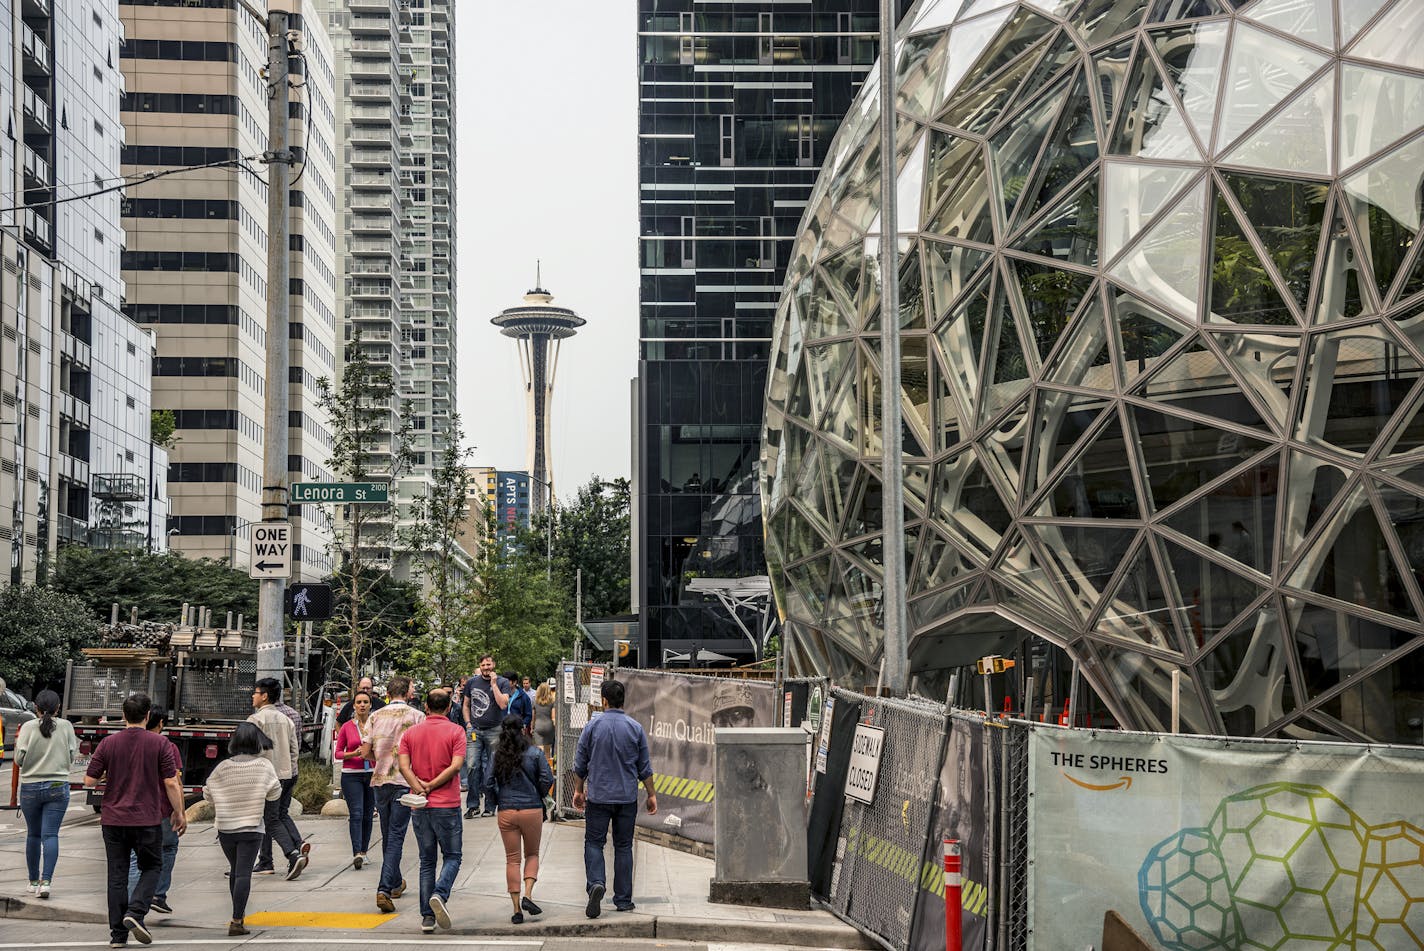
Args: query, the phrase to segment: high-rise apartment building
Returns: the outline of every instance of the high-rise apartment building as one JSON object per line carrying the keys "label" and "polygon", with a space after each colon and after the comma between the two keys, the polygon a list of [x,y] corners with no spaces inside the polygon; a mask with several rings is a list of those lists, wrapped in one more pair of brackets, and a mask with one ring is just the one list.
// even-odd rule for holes
{"label": "high-rise apartment building", "polygon": [[[338,304],[344,346],[359,345],[375,367],[391,372],[396,394],[389,411],[392,433],[403,418],[410,420],[414,466],[397,475],[401,512],[409,512],[409,500],[425,493],[449,431],[454,401],[455,310],[452,274],[454,133],[453,56],[454,1],[446,0],[318,0],[335,45],[341,158],[346,174],[343,231],[347,241],[338,269],[344,277],[344,297]],[[398,573],[407,573],[411,564],[396,551],[387,558]]]}
{"label": "high-rise apartment building", "polygon": [[27,0],[6,0],[0,22],[0,107],[10,131],[0,146],[0,340],[0,542],[10,553],[0,583],[25,583],[44,578],[58,546],[67,544],[161,550],[164,546],[166,452],[150,442],[149,374],[153,350],[153,335],[123,317],[119,257],[123,244],[118,191],[93,195],[115,185],[123,130],[119,121],[121,24],[113,9]]}
{"label": "high-rise apartment building", "polygon": [[[178,431],[168,475],[174,505],[167,529],[171,547],[192,556],[225,559],[245,568],[252,522],[261,520],[266,347],[267,339],[268,206],[265,167],[251,159],[268,149],[267,28],[240,4],[146,3],[120,4],[128,41],[122,46],[125,92],[124,173],[193,169],[131,187],[124,201],[126,314],[158,334],[158,354],[153,371],[154,405],[174,412]],[[291,267],[289,480],[328,481],[332,435],[317,402],[317,381],[337,374],[337,297],[338,201],[333,53],[320,14],[287,1],[298,40],[289,95],[290,142],[299,151],[291,195]],[[316,580],[332,570],[331,525],[319,505],[293,506],[295,580]]]}
{"label": "high-rise apartment building", "polygon": [[749,643],[719,603],[686,591],[694,577],[736,577],[766,573],[756,474],[771,327],[793,238],[832,137],[874,62],[878,44],[878,4],[873,0],[761,1],[639,0],[639,164],[641,229],[640,364],[635,410],[634,599],[641,618],[641,657],[646,665],[658,665],[667,650],[685,653],[694,647],[730,654],[746,653]]}
{"label": "high-rise apartment building", "polygon": [[[467,470],[469,477],[469,495],[471,499],[479,498],[482,506],[493,513],[497,539],[508,551],[514,546],[520,533],[530,527],[531,517],[543,489],[531,484],[530,474],[526,471],[499,470],[489,467],[472,467]],[[479,510],[473,501],[469,507],[472,514]]]}

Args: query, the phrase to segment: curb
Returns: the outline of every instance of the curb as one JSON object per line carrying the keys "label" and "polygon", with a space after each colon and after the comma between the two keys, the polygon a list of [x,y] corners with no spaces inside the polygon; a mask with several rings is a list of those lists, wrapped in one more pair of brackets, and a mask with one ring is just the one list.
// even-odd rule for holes
{"label": "curb", "polygon": [[660,939],[705,942],[725,942],[844,949],[848,951],[883,951],[880,945],[848,925],[777,921],[752,922],[736,920],[657,918],[655,937]]}
{"label": "curb", "polygon": [[108,925],[107,911],[103,912],[84,911],[55,905],[43,900],[28,901],[18,898],[0,896],[0,919],[60,920],[75,923]]}

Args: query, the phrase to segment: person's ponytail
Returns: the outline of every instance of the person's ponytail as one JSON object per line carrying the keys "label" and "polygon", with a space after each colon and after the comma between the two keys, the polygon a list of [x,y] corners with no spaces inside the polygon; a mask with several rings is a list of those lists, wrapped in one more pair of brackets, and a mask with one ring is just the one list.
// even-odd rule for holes
{"label": "person's ponytail", "polygon": [[35,706],[41,716],[39,723],[39,730],[42,736],[47,739],[53,735],[54,729],[54,719],[60,705],[60,697],[53,690],[44,690],[39,693],[35,700]]}

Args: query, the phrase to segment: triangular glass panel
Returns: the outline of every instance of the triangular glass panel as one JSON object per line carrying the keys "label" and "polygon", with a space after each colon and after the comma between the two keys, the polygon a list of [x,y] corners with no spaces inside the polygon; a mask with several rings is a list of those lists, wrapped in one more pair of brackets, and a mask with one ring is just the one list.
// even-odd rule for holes
{"label": "triangular glass panel", "polygon": [[830,524],[825,514],[828,507],[825,495],[825,484],[822,466],[822,450],[818,444],[814,443],[809,448],[794,488],[796,501],[814,523],[819,531],[827,535],[834,535],[835,527]]}
{"label": "triangular glass panel", "polygon": [[1058,477],[1051,491],[1033,513],[1037,517],[1105,519],[1135,519],[1141,517],[1131,467],[1126,464],[1131,450],[1117,413],[1111,413],[1107,425],[1093,434]]}
{"label": "triangular glass panel", "polygon": [[1187,409],[1264,432],[1269,429],[1254,406],[1238,388],[1233,377],[1211,349],[1198,338],[1165,360],[1144,380],[1134,385],[1132,392],[1159,405]]}
{"label": "triangular glass panel", "polygon": [[882,451],[883,435],[883,407],[881,389],[881,367],[863,351],[858,358],[858,369],[854,378],[858,405],[858,418],[857,429],[859,438],[857,449],[862,456],[879,457]]}
{"label": "triangular glass panel", "polygon": [[993,482],[979,463],[976,454],[970,449],[949,460],[935,465],[935,487],[933,497],[933,508],[941,525],[971,550],[978,550],[983,558],[993,553],[1011,522],[1011,517]]}
{"label": "triangular glass panel", "polygon": [[1077,77],[1063,113],[1049,142],[1045,156],[1034,177],[1034,183],[1028,193],[1032,200],[1024,202],[1019,217],[1021,221],[1026,220],[1057,199],[1098,156],[1098,141],[1086,79],[1081,71],[1075,70]]}
{"label": "triangular glass panel", "polygon": [[1369,224],[1361,235],[1374,271],[1375,282],[1383,299],[1403,264],[1421,225],[1421,184],[1424,180],[1424,137],[1418,137],[1341,182],[1355,222]]}
{"label": "triangular glass panel", "polygon": [[[1324,726],[1333,726],[1327,717],[1339,720],[1348,730],[1333,729],[1351,739],[1356,732],[1372,743],[1417,746],[1419,729],[1409,722],[1415,717],[1395,715],[1397,701],[1391,702],[1394,698],[1409,696],[1417,690],[1421,658],[1417,649],[1405,653],[1382,667],[1360,676],[1339,693],[1324,701],[1316,718]],[[1376,881],[1371,897],[1381,895],[1394,879],[1384,877],[1396,873],[1392,851],[1388,866],[1384,862],[1384,850],[1399,847],[1388,843],[1407,841],[1396,830],[1402,831],[1401,825],[1386,826],[1389,830],[1367,855],[1363,881]],[[1352,619],[1351,627],[1364,633],[1370,642],[1377,640],[1383,632],[1380,625],[1369,621]],[[1359,651],[1362,661],[1371,660],[1383,652],[1372,643]],[[1389,631],[1402,646],[1412,635],[1403,631]],[[1412,902],[1404,908],[1413,909]]]}
{"label": "triangular glass panel", "polygon": [[1225,21],[1210,21],[1182,28],[1152,33],[1151,38],[1183,105],[1186,115],[1202,142],[1210,142],[1215,118],[1229,24]]}
{"label": "triangular glass panel", "polygon": [[1033,367],[1019,331],[1012,308],[1009,305],[1002,283],[995,295],[992,315],[995,319],[991,338],[994,342],[992,353],[986,361],[986,387],[981,396],[979,422],[985,422],[998,411],[1013,402],[1027,386]]}
{"label": "triangular glass panel", "polygon": [[1272,538],[1275,534],[1276,514],[1280,497],[1281,456],[1272,452],[1257,459],[1245,469],[1239,470],[1226,482],[1177,511],[1165,521],[1168,526],[1188,537],[1202,541],[1209,547],[1244,566],[1269,575],[1273,564]]}
{"label": "triangular glass panel", "polygon": [[949,308],[964,292],[989,255],[989,251],[928,240],[924,240],[923,245],[928,278],[928,286],[932,325],[938,323],[938,319],[946,314]]}
{"label": "triangular glass panel", "polygon": [[[1380,326],[1315,334],[1309,342],[1308,361],[1295,437],[1304,443],[1331,446],[1353,454],[1366,454],[1384,430],[1390,429],[1390,421],[1404,412],[1408,396],[1420,372],[1419,363]],[[1362,378],[1371,380],[1369,396],[1362,399],[1357,381]]]}
{"label": "triangular glass panel", "polygon": [[994,235],[990,197],[991,181],[981,146],[977,143],[963,143],[936,132],[930,152],[930,183],[927,189],[926,203],[932,205],[943,194],[943,203],[928,214],[925,231],[937,237],[985,243],[992,243]]}
{"label": "triangular glass panel", "polygon": [[1095,295],[1067,333],[1067,341],[1042,375],[1042,382],[1108,391],[1112,391],[1115,385],[1109,341],[1109,334],[1100,301]]}
{"label": "triangular glass panel", "polygon": [[1348,52],[1352,56],[1424,71],[1424,49],[1418,41],[1424,21],[1416,4],[1409,2],[1398,2],[1355,40]]}
{"label": "triangular glass panel", "polygon": [[980,457],[998,477],[1000,485],[1006,488],[1006,497],[1013,499],[1017,497],[1021,481],[1020,476],[1025,444],[1025,419],[1030,398],[1027,394],[1010,413],[999,421],[991,431],[985,433],[980,444]]}
{"label": "triangular glass panel", "polygon": [[802,281],[797,290],[797,304],[802,320],[803,333],[806,340],[811,341],[829,337],[844,335],[853,329],[850,317],[838,306],[835,296],[825,290],[826,280],[819,276],[811,276]]}
{"label": "triangular glass panel", "polygon": [[[910,517],[909,512],[914,511],[916,518],[924,518],[927,509],[930,490],[930,468],[928,464],[905,464],[904,483],[906,516],[907,523]],[[908,539],[912,530],[908,529],[906,533]],[[911,563],[908,554],[906,564]]]}
{"label": "triangular glass panel", "polygon": [[970,71],[993,39],[1000,34],[1000,29],[1014,11],[1011,7],[997,10],[992,16],[962,21],[953,28],[950,41],[954,48],[954,55],[950,56],[942,87],[942,100],[949,98],[957,92],[966,76],[979,77],[980,71]]}
{"label": "triangular glass panel", "polygon": [[829,555],[824,555],[819,558],[785,569],[785,575],[807,606],[808,616],[819,620],[823,615],[827,590],[830,559]]}
{"label": "triangular glass panel", "polygon": [[[1398,411],[1385,429],[1379,443],[1379,451],[1382,456],[1389,458],[1403,456],[1416,453],[1424,444],[1424,396],[1418,396],[1409,401],[1408,405]],[[1402,385],[1406,381],[1400,380],[1397,385]]]}
{"label": "triangular glass panel", "polygon": [[1095,106],[1101,129],[1110,132],[1114,127],[1114,120],[1128,80],[1130,60],[1135,47],[1135,39],[1129,38],[1105,50],[1094,57],[1091,66],[1096,93]]}
{"label": "triangular glass panel", "polygon": [[1086,619],[1096,608],[1102,596],[1139,533],[1137,528],[1118,528],[1090,522],[1083,522],[1071,525],[1047,524],[1029,524],[1024,530],[1037,539],[1039,546],[1066,592],[1070,611],[1078,617]]}
{"label": "triangular glass panel", "polygon": [[[847,340],[836,343],[810,347],[805,352],[805,369],[798,376],[809,381],[809,393],[810,405],[805,413],[797,409],[797,413],[815,422],[819,417],[807,414],[828,406],[848,364],[853,364],[855,357],[855,343]],[[793,411],[789,404],[788,412]]]}
{"label": "triangular glass panel", "polygon": [[1361,285],[1371,279],[1365,271],[1367,258],[1356,246],[1345,218],[1345,203],[1342,197],[1337,197],[1328,238],[1325,245],[1324,263],[1318,272],[1314,319],[1313,323],[1318,325],[1352,318],[1364,312],[1366,304]]}
{"label": "triangular glass panel", "polygon": [[929,0],[921,8],[908,31],[912,34],[920,32],[941,29],[950,25],[963,6],[966,0]]}
{"label": "triangular glass panel", "polygon": [[1246,15],[1257,23],[1272,27],[1288,35],[1329,48],[1333,48],[1334,40],[1332,0],[1260,0]]}
{"label": "triangular glass panel", "polygon": [[1226,181],[1242,210],[1245,220],[1250,223],[1295,302],[1303,309],[1307,304],[1311,288],[1311,278],[1318,255],[1328,192],[1327,184],[1227,174]]}
{"label": "triangular glass panel", "polygon": [[829,547],[830,543],[814,521],[806,517],[804,507],[799,506],[796,499],[791,499],[788,504],[794,509],[793,517],[787,522],[786,556],[793,561],[812,555]]}
{"label": "triangular glass panel", "polygon": [[820,427],[821,435],[836,444],[837,448],[854,456],[858,453],[858,406],[856,398],[856,382],[857,366],[853,356],[846,372],[840,379],[827,399],[827,408]]}
{"label": "triangular glass panel", "polygon": [[1279,611],[1273,599],[1236,623],[1235,629],[1198,660],[1198,668],[1205,677],[1205,686],[1230,735],[1242,736],[1257,735],[1297,707],[1288,670],[1288,654]]}
{"label": "triangular glass panel", "polygon": [[822,259],[818,265],[825,279],[824,287],[847,313],[858,314],[860,306],[860,292],[862,279],[863,247],[862,242],[855,242],[842,251]]}
{"label": "triangular glass panel", "polygon": [[1112,198],[1113,205],[1103,216],[1101,247],[1102,260],[1110,261],[1136,238],[1151,219],[1177,197],[1198,170],[1193,168],[1173,165],[1156,165],[1110,159],[1105,162],[1103,170],[1104,189]]}
{"label": "triangular glass panel", "polygon": [[1201,293],[1201,252],[1204,233],[1203,218],[1206,187],[1204,180],[1188,190],[1167,215],[1152,228],[1108,270],[1109,274],[1123,282],[1125,287],[1155,301],[1170,313],[1192,321],[1196,319]]}
{"label": "triangular glass panel", "polygon": [[1123,105],[1116,120],[1110,153],[1149,159],[1200,161],[1201,156],[1189,130],[1185,119],[1169,93],[1151,57],[1139,50],[1131,77],[1123,94]]}
{"label": "triangular glass panel", "polygon": [[1367,496],[1360,490],[1333,519],[1331,529],[1324,531],[1289,577],[1292,586],[1343,602],[1367,605],[1375,610],[1416,621],[1418,616],[1387,542],[1388,536]]}
{"label": "triangular glass panel", "polygon": [[1056,344],[1084,299],[1095,287],[1093,278],[1089,275],[1024,260],[1008,259],[1013,269],[1016,286],[1021,294],[1032,340],[1040,360],[1045,359]]}
{"label": "triangular glass panel", "polygon": [[853,459],[839,458],[832,452],[827,452],[824,465],[827,485],[828,517],[838,529],[843,524],[851,502],[855,476],[860,468]]}
{"label": "triangular glass panel", "polygon": [[1165,650],[1181,651],[1172,615],[1180,610],[1159,572],[1149,543],[1142,543],[1129,561],[1113,592],[1104,599],[1105,605],[1094,632],[1122,640],[1142,643]]}
{"label": "triangular glass panel", "polygon": [[1046,50],[1035,69],[1025,82],[1024,90],[1047,88],[1061,78],[1066,68],[1081,56],[1081,49],[1067,30],[1056,33],[1048,42]]}
{"label": "triangular glass panel", "polygon": [[1326,55],[1242,22],[1232,37],[1230,60],[1226,73],[1225,92],[1215,149],[1222,152],[1252,125],[1282,102],[1326,62]]}
{"label": "triangular glass panel", "polygon": [[897,66],[896,109],[922,121],[928,119],[929,111],[937,105],[942,90],[942,74],[946,58],[947,40],[945,34],[922,33],[905,37],[898,45],[899,55]]}
{"label": "triangular glass panel", "polygon": [[1355,37],[1390,0],[1337,0],[1340,23],[1340,31],[1339,44],[1342,48],[1351,42]]}
{"label": "triangular glass panel", "polygon": [[904,330],[928,330],[933,314],[927,314],[923,275],[918,247],[912,247],[911,253],[907,255],[901,269],[899,292],[900,328]]}
{"label": "triangular glass panel", "polygon": [[1030,174],[1042,150],[1047,137],[1067,94],[1067,84],[1063,85],[1035,100],[1029,108],[1009,122],[991,138],[989,143],[1006,223],[1012,221],[1014,209],[1028,187]]}
{"label": "triangular glass panel", "polygon": [[1038,44],[991,77],[973,84],[965,84],[966,88],[957,94],[939,120],[943,124],[975,134],[981,135],[1002,118],[1015,101],[1015,95],[1039,59],[1044,45]]}
{"label": "triangular glass panel", "polygon": [[[1026,436],[1031,461],[1024,475],[1024,496],[1030,496],[1046,483],[1066,458],[1077,453],[1077,446],[1086,444],[1085,435],[1091,430],[1095,431],[1110,405],[1106,397],[1064,392],[1043,388],[1035,392],[1032,418]],[[1045,517],[1055,514],[1051,509],[1033,513]]]}
{"label": "triangular glass panel", "polygon": [[[863,249],[865,268],[861,292],[861,304],[862,330],[871,331],[879,331],[879,315],[877,311],[880,302],[881,276],[880,266],[882,261],[880,239],[877,235],[865,239]],[[897,246],[902,269],[912,257],[911,251],[916,247],[915,240],[902,234],[898,239]]]}
{"label": "triangular glass panel", "polygon": [[1216,194],[1209,319],[1248,325],[1296,326],[1296,322],[1270,272],[1264,265],[1232,211],[1224,195]]}
{"label": "triangular glass panel", "polygon": [[930,383],[929,351],[927,337],[923,335],[905,335],[901,342],[901,370],[902,418],[912,439],[904,442],[904,453],[908,456],[924,456],[929,443],[930,425]]}
{"label": "triangular glass panel", "polygon": [[956,390],[964,406],[973,406],[980,390],[980,372],[992,292],[992,281],[987,273],[963,299],[952,309],[951,313],[935,332],[949,380]]}
{"label": "triangular glass panel", "polygon": [[919,560],[914,568],[915,590],[930,591],[948,585],[961,583],[976,567],[958,549],[939,533],[927,531],[927,536],[921,548]]}
{"label": "triangular glass panel", "polygon": [[1123,364],[1123,384],[1130,387],[1140,377],[1156,368],[1159,359],[1189,332],[1189,327],[1178,323],[1155,307],[1134,298],[1128,294],[1114,291],[1109,296],[1117,320],[1119,350]]}
{"label": "triangular glass panel", "polygon": [[857,471],[855,493],[841,534],[844,539],[881,531],[883,527],[883,504],[881,480],[861,466]]}
{"label": "triangular glass panel", "polygon": [[1224,12],[1216,0],[1155,0],[1147,18],[1148,23],[1171,22],[1194,18],[1218,15]]}
{"label": "triangular glass panel", "polygon": [[[1195,650],[1214,639],[1224,631],[1265,593],[1263,585],[1248,575],[1164,537],[1161,542],[1168,572],[1176,587],[1177,597],[1172,598],[1179,607],[1179,621],[1187,631],[1190,642]],[[1241,544],[1255,545],[1244,525],[1238,531],[1246,535]]]}
{"label": "triangular glass panel", "polygon": [[1121,33],[1131,30],[1141,22],[1149,0],[1087,0],[1079,10],[1073,14],[1070,22],[1087,46],[1091,48],[1111,39]]}
{"label": "triangular glass panel", "polygon": [[1264,125],[1247,135],[1224,156],[1223,162],[1263,170],[1292,172],[1328,176],[1334,172],[1332,144],[1335,102],[1335,72],[1328,71],[1299,94]]}
{"label": "triangular glass panel", "polygon": [[1172,415],[1142,406],[1133,406],[1129,409],[1137,437],[1128,444],[1139,446],[1155,511],[1160,511],[1202,487],[1266,448],[1265,440],[1220,428],[1198,420]]}
{"label": "triangular glass panel", "polygon": [[1031,48],[1041,49],[1045,44],[1040,42],[1055,29],[1056,24],[1028,8],[1021,7],[1013,16],[1005,28],[997,33],[983,54],[972,66],[971,74],[980,77],[992,76],[1009,65]]}
{"label": "triangular glass panel", "polygon": [[[1378,621],[1365,618],[1339,605],[1318,605],[1301,598],[1285,597],[1288,624],[1304,678],[1302,691],[1312,698],[1327,691],[1387,654],[1416,640],[1418,635]],[[1361,679],[1344,694],[1326,702],[1322,709],[1333,711],[1332,715],[1342,720],[1365,724],[1365,716],[1377,724],[1384,717],[1393,722],[1393,705],[1373,698],[1398,696],[1392,691],[1382,694],[1365,691],[1368,678]],[[1351,709],[1345,709],[1341,701],[1348,697]]]}
{"label": "triangular glass panel", "polygon": [[1025,235],[1012,244],[1015,249],[1053,260],[1094,268],[1098,262],[1097,241],[1099,232],[1097,176],[1091,174],[1082,186],[1053,209]]}
{"label": "triangular glass panel", "polygon": [[1063,608],[1062,599],[1055,586],[1051,575],[1039,558],[1033,546],[1024,537],[1021,531],[1015,531],[989,569],[993,577],[1007,581],[1018,591],[1028,593],[1040,606],[1060,612]]}
{"label": "triangular glass panel", "polygon": [[935,455],[954,448],[960,441],[968,436],[973,427],[965,425],[961,405],[949,386],[946,371],[942,370],[943,363],[938,363],[932,374],[935,397],[933,405],[933,437],[931,449]]}

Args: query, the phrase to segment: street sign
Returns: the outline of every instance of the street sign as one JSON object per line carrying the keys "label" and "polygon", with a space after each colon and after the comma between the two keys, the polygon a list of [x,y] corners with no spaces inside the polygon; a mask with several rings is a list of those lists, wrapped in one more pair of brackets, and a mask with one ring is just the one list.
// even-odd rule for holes
{"label": "street sign", "polygon": [[296,483],[291,486],[291,503],[341,503],[362,504],[389,503],[389,482],[354,482],[352,483]]}
{"label": "street sign", "polygon": [[286,591],[286,603],[287,613],[294,621],[320,621],[329,620],[332,615],[332,589],[329,584],[319,583],[299,583],[290,586]]}
{"label": "street sign", "polygon": [[868,805],[872,804],[877,782],[884,736],[883,729],[858,723],[853,739],[844,795]]}
{"label": "street sign", "polygon": [[250,525],[249,577],[258,580],[289,579],[292,572],[292,525],[285,522],[257,522]]}

